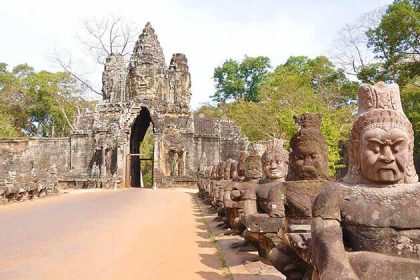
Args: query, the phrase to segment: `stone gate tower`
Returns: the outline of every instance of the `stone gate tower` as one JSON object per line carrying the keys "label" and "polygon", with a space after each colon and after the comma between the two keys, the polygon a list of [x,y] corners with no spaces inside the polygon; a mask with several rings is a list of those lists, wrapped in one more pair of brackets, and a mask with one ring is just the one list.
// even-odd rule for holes
{"label": "stone gate tower", "polygon": [[[127,67],[122,56],[118,54],[111,54],[107,59],[103,74],[103,101],[97,107],[95,112],[80,115],[77,123],[81,134],[94,135],[94,144],[95,156],[90,168],[99,171],[101,176],[118,175],[126,186],[139,186],[138,176],[140,163],[137,155],[147,129],[151,124],[155,140],[153,161],[154,181],[156,186],[192,183],[196,180],[195,173],[199,165],[201,156],[206,155],[207,164],[234,157],[245,147],[247,140],[241,136],[239,129],[232,122],[209,119],[201,117],[194,119],[190,109],[191,81],[186,55],[179,53],[173,54],[169,66],[166,66],[163,51],[151,23],[147,23],[135,46]],[[90,128],[85,126],[91,124]]]}
{"label": "stone gate tower", "polygon": [[107,58],[103,73],[103,100],[99,102],[94,111],[87,111],[79,114],[75,122],[76,131],[67,138],[26,138],[0,139],[0,181],[7,177],[8,172],[28,173],[32,170],[45,171],[53,164],[57,165],[59,181],[74,186],[88,186],[93,184],[108,185],[118,182],[120,186],[140,186],[140,148],[146,132],[149,127],[153,128],[154,141],[153,168],[153,180],[155,186],[195,184],[196,178],[196,171],[202,159],[206,160],[200,164],[210,165],[238,156],[240,151],[245,149],[247,142],[236,125],[229,121],[212,119],[201,117],[194,118],[190,110],[191,80],[186,55],[178,53],[173,55],[167,67],[162,49],[152,26],[148,23],[139,37],[129,62],[125,61],[123,56],[113,53]]}

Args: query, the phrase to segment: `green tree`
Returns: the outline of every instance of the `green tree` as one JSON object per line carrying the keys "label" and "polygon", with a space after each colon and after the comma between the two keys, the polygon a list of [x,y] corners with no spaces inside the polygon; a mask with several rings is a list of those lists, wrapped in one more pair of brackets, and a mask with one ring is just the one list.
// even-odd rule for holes
{"label": "green tree", "polygon": [[387,9],[381,20],[379,26],[369,29],[366,34],[368,38],[368,47],[372,49],[380,63],[369,65],[367,69],[363,69],[358,76],[362,81],[376,81],[380,79],[387,81],[396,81],[401,86],[413,81],[420,73],[420,2],[417,0],[395,0]]}
{"label": "green tree", "polygon": [[225,61],[222,66],[217,67],[214,71],[213,79],[215,83],[216,91],[212,97],[213,101],[220,102],[225,102],[231,100],[239,101],[242,100],[255,102],[259,100],[259,88],[264,77],[270,69],[270,62],[269,58],[264,56],[252,57],[245,56],[245,57],[241,62],[231,59]]}
{"label": "green tree", "polygon": [[16,128],[13,123],[13,119],[11,115],[3,113],[0,113],[0,137],[16,137],[20,135],[19,131]]}
{"label": "green tree", "polygon": [[358,83],[349,80],[342,69],[337,70],[334,64],[325,56],[319,56],[313,59],[303,56],[293,56],[288,59],[284,65],[280,65],[276,70],[277,72],[282,71],[296,75],[305,83],[312,88],[314,93],[318,96],[325,105],[331,107],[337,107],[345,105],[349,102],[355,101]]}
{"label": "green tree", "polygon": [[42,71],[36,72],[33,68],[26,64],[17,65],[10,73],[7,69],[7,65],[3,63],[0,66],[0,108],[2,113],[8,121],[7,123],[12,125],[17,134],[31,136],[63,136],[68,134],[73,131],[73,121],[76,115],[78,109],[82,109],[87,107],[91,107],[91,103],[86,101],[82,98],[80,85],[68,73],[62,72],[58,72],[54,73],[46,71]]}
{"label": "green tree", "polygon": [[[146,132],[145,136],[142,142],[141,143],[140,150],[141,158],[153,158],[154,146],[154,140],[153,129],[151,125]],[[144,186],[149,188],[153,187],[153,161],[149,160],[144,160],[142,161],[141,162],[141,167],[144,185]]]}
{"label": "green tree", "polygon": [[414,151],[416,155],[420,155],[420,87],[413,84],[407,84],[401,91],[402,104],[404,109],[405,113],[411,122],[412,123],[415,136],[415,149]]}
{"label": "green tree", "polygon": [[378,26],[370,29],[366,34],[368,38],[368,45],[374,52],[378,60],[376,63],[368,65],[359,73],[358,78],[365,82],[375,82],[379,80],[383,80],[389,82],[396,82],[400,85],[401,95],[404,111],[412,123],[416,135],[415,140],[415,153],[420,155],[420,118],[419,114],[420,90],[420,2],[417,0],[397,0],[389,5]]}
{"label": "green tree", "polygon": [[224,118],[234,121],[251,141],[265,140],[275,137],[281,137],[289,141],[296,131],[296,127],[293,116],[306,112],[320,112],[323,116],[322,131],[326,137],[329,148],[329,161],[330,173],[333,175],[340,161],[339,148],[339,140],[347,140],[351,128],[355,106],[354,101],[358,83],[349,81],[342,71],[336,70],[334,66],[327,58],[322,56],[311,59],[303,56],[289,57],[285,64],[280,65],[272,72],[266,74],[259,88],[260,101],[256,102],[242,102],[219,103],[215,106],[205,106],[196,111],[196,114],[202,114],[206,116]]}

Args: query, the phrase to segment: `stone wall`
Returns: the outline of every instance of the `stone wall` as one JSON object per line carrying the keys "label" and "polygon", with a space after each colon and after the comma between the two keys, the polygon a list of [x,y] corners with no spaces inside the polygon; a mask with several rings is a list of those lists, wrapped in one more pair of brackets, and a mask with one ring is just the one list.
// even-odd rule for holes
{"label": "stone wall", "polygon": [[53,162],[57,165],[58,176],[65,176],[70,170],[71,161],[70,138],[18,138],[12,139],[4,138],[0,140],[0,181],[7,177],[8,172],[14,170],[18,174],[30,174],[32,167],[36,170],[48,170]]}
{"label": "stone wall", "polygon": [[88,175],[91,171],[93,163],[95,151],[95,140],[94,136],[86,134],[74,134],[70,136],[70,169],[74,175],[85,176],[83,175]]}
{"label": "stone wall", "polygon": [[194,134],[196,147],[195,158],[196,162],[194,167],[198,168],[203,152],[206,156],[207,162],[207,166],[219,163],[220,161],[224,161],[228,159],[233,159],[238,160],[238,158],[240,151],[245,150],[248,144],[247,138],[242,135],[240,129],[233,122],[225,120],[219,120],[203,117],[196,117],[194,120]]}

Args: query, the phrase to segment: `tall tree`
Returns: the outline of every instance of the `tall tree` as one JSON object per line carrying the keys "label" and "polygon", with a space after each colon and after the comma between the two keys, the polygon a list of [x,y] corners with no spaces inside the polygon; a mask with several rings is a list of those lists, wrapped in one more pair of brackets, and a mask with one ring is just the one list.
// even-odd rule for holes
{"label": "tall tree", "polygon": [[417,0],[395,0],[387,9],[381,20],[379,26],[369,29],[366,34],[368,38],[368,46],[372,49],[379,61],[379,63],[371,65],[365,69],[361,71],[358,77],[363,80],[369,81],[381,79],[398,82],[401,87],[417,78],[420,74],[420,2]]}
{"label": "tall tree", "polygon": [[255,102],[260,99],[259,92],[259,88],[263,79],[269,70],[270,68],[270,62],[269,58],[264,56],[252,57],[245,56],[245,57],[241,62],[231,59],[225,61],[222,66],[217,67],[214,71],[213,79],[214,79],[216,90],[215,94],[211,96],[214,101],[219,102],[225,102],[230,100],[241,101],[251,101]]}
{"label": "tall tree", "polygon": [[[67,72],[58,72],[54,73],[46,71],[42,71],[36,72],[33,68],[26,64],[22,64],[15,66],[11,72],[7,72],[7,66],[3,67],[0,73],[0,111],[3,115],[1,119],[4,127],[2,135],[7,136],[6,134],[36,136],[62,136],[67,135],[74,130],[73,121],[78,110],[91,106],[91,104],[82,98],[80,86]],[[9,132],[12,125],[14,132]]]}
{"label": "tall tree", "polygon": [[352,120],[352,113],[355,107],[354,100],[358,84],[347,79],[343,71],[336,70],[334,65],[325,57],[321,56],[313,59],[302,56],[296,56],[288,59],[284,64],[277,66],[273,72],[266,73],[262,82],[259,87],[259,102],[249,102],[245,101],[225,103],[221,102],[213,107],[207,105],[196,111],[196,115],[203,114],[207,116],[225,118],[234,121],[251,141],[266,140],[275,137],[282,137],[288,141],[296,130],[293,116],[307,111],[312,112],[320,112],[323,116],[322,130],[327,139],[329,146],[329,161],[331,174],[333,174],[341,159],[339,152],[339,140],[347,140]]}
{"label": "tall tree", "polygon": [[347,75],[356,76],[366,66],[374,62],[374,53],[367,46],[368,39],[365,33],[370,29],[378,26],[385,11],[385,7],[383,8],[375,9],[364,14],[359,17],[353,22],[345,24],[338,32],[334,41],[332,49],[329,52],[329,56],[332,62],[338,67],[344,70]]}
{"label": "tall tree", "polygon": [[334,64],[325,56],[319,56],[313,59],[303,56],[292,56],[287,60],[285,64],[277,67],[276,72],[282,72],[296,75],[301,78],[302,83],[307,83],[313,90],[313,91],[323,103],[325,106],[332,107],[337,107],[345,105],[355,99],[355,93],[359,84],[349,80],[342,69],[337,70]]}

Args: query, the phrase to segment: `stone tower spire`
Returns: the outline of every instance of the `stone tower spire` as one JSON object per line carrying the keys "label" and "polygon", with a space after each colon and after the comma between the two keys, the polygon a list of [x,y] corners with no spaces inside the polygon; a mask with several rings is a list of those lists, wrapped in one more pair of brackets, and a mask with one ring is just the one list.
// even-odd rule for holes
{"label": "stone tower spire", "polygon": [[164,55],[157,36],[150,22],[148,22],[139,37],[136,43],[134,48],[132,60],[134,59],[135,62],[154,64],[160,66],[161,68],[165,68],[165,60]]}
{"label": "stone tower spire", "polygon": [[109,100],[113,102],[125,101],[125,96],[126,76],[127,76],[124,58],[122,54],[112,54],[107,57],[102,76],[102,91],[104,100]]}
{"label": "stone tower spire", "polygon": [[130,62],[129,69],[128,87],[130,100],[141,98],[144,99],[150,99],[161,98],[166,90],[165,79],[166,71],[165,60],[162,49],[154,30],[150,23],[147,23],[135,46]]}
{"label": "stone tower spire", "polygon": [[185,55],[180,53],[175,53],[177,54],[173,54],[169,67],[168,73],[169,83],[169,93],[167,98],[167,102],[174,103],[176,111],[181,112],[189,112],[189,107],[191,95],[191,79],[188,66],[188,61]]}

